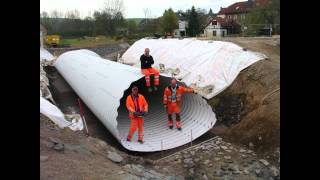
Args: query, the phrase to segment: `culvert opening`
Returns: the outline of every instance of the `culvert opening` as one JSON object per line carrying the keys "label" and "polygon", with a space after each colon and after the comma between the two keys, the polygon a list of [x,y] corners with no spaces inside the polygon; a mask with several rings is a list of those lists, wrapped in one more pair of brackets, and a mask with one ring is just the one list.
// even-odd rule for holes
{"label": "culvert opening", "polygon": [[[125,90],[123,97],[120,100],[120,105],[117,110],[118,111],[117,122],[117,128],[121,138],[121,144],[126,148],[133,151],[148,152],[165,150],[181,146],[195,140],[209,130],[215,124],[215,116],[205,100],[199,95],[191,93],[185,93],[182,97],[181,115],[182,125],[182,131],[178,131],[174,125],[174,129],[169,129],[167,123],[168,119],[167,114],[163,106],[163,97],[164,89],[170,84],[171,78],[162,76],[160,76],[160,84],[157,91],[149,92],[145,86],[145,81],[144,77],[132,83],[129,88]],[[149,112],[144,118],[144,144],[140,145],[137,141],[138,137],[138,133],[136,130],[131,142],[127,142],[126,139],[130,125],[130,120],[128,115],[128,111],[125,105],[127,96],[131,94],[131,89],[133,85],[138,86],[140,95],[141,93],[147,100],[149,107]],[[183,84],[178,82],[179,86]],[[175,121],[175,116],[172,117]]]}

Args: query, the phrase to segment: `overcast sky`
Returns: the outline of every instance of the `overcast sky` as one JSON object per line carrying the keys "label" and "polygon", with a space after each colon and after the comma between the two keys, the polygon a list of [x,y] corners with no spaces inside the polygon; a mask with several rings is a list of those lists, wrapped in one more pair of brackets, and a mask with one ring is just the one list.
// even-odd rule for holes
{"label": "overcast sky", "polygon": [[[210,7],[214,13],[217,13],[221,7],[225,7],[230,5],[236,2],[244,1],[246,0],[123,0],[125,8],[124,14],[125,18],[143,18],[144,14],[143,9],[148,8],[151,12],[151,17],[158,17],[162,15],[165,9],[171,7],[174,11],[190,9],[193,4],[197,8],[207,9],[205,10],[209,11]],[[105,0],[40,0],[40,12],[46,11],[50,14],[51,11],[56,10],[63,12],[76,9],[80,12],[80,16],[83,17],[90,15],[92,15],[95,10],[101,10],[104,4]]]}

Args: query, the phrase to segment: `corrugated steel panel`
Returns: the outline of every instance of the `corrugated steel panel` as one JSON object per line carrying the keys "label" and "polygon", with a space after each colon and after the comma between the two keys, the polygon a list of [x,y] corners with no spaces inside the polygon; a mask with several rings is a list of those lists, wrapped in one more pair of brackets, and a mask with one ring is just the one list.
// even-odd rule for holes
{"label": "corrugated steel panel", "polygon": [[[134,151],[148,152],[164,150],[174,148],[185,144],[197,138],[212,128],[216,121],[215,115],[211,108],[207,103],[200,95],[192,94],[185,94],[183,97],[183,102],[181,115],[183,126],[182,132],[176,129],[170,130],[167,126],[167,115],[163,108],[162,103],[163,90],[168,84],[170,79],[163,76],[160,77],[160,86],[158,92],[148,93],[144,87],[144,79],[139,68],[126,65],[100,58],[98,55],[88,50],[77,50],[64,53],[55,61],[55,66],[59,72],[90,109],[126,149]],[[149,105],[149,112],[146,116],[144,125],[145,143],[140,145],[137,141],[137,131],[131,142],[127,142],[126,138],[130,124],[128,113],[124,104],[125,99],[130,92],[130,87],[133,84],[138,85],[141,94],[145,96]]]}

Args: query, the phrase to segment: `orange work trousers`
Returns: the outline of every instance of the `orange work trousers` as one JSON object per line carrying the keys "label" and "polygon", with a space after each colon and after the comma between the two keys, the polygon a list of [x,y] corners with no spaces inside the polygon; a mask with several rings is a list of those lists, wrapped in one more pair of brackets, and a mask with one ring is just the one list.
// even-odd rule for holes
{"label": "orange work trousers", "polygon": [[133,117],[129,119],[131,120],[130,127],[128,135],[128,139],[131,140],[133,134],[135,133],[136,129],[138,129],[138,140],[143,140],[144,123],[144,119],[141,117]]}
{"label": "orange work trousers", "polygon": [[155,86],[159,85],[159,74],[160,74],[158,70],[154,68],[148,68],[146,69],[141,69],[142,74],[146,75],[145,76],[146,84],[147,87],[150,87],[151,83],[150,82],[150,75],[152,75],[153,73],[154,77],[154,84]]}
{"label": "orange work trousers", "polygon": [[169,126],[173,126],[173,123],[172,114],[174,114],[175,112],[176,116],[176,126],[177,128],[181,128],[182,125],[180,117],[180,107],[178,103],[168,103],[167,111],[168,115],[168,124]]}
{"label": "orange work trousers", "polygon": [[178,103],[168,103],[167,109],[167,113],[170,114],[176,113],[180,113],[180,107]]}

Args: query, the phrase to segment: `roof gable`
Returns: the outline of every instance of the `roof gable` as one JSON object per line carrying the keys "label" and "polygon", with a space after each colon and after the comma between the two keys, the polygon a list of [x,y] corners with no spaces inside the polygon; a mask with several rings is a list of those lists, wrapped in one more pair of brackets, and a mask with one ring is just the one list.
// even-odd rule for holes
{"label": "roof gable", "polygon": [[207,23],[208,24],[204,27],[206,27],[210,25],[212,23],[216,24],[216,22],[220,24],[222,28],[223,27],[231,27],[238,26],[237,22],[232,20],[228,20],[220,17],[216,17],[212,19]]}
{"label": "roof gable", "polygon": [[258,6],[263,7],[267,5],[268,5],[269,0],[249,0],[247,1],[241,2],[237,2],[231,5],[226,8],[221,8],[219,12],[218,11],[218,15],[229,14],[234,14],[245,13],[249,11],[253,6]]}
{"label": "roof gable", "polygon": [[247,1],[243,2],[237,2],[231,5],[226,8],[221,8],[221,9],[218,14],[220,15],[225,14],[230,14],[243,13],[247,12],[250,7],[250,3]]}

